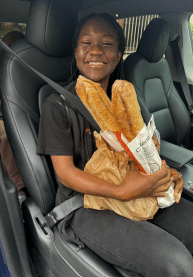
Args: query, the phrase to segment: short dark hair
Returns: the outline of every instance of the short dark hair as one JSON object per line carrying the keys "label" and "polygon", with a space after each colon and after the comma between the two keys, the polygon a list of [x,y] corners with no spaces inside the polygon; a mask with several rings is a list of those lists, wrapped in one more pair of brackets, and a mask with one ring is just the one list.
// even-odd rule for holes
{"label": "short dark hair", "polygon": [[[123,66],[123,56],[125,49],[125,39],[123,31],[121,27],[117,21],[112,16],[107,13],[93,13],[81,19],[77,26],[77,27],[74,34],[72,43],[73,49],[74,51],[77,47],[77,45],[80,33],[85,23],[91,19],[96,18],[102,18],[109,22],[111,24],[115,31],[117,36],[118,46],[118,50],[122,53],[122,57],[116,68],[113,73],[112,73],[109,81],[109,85],[112,85],[115,80],[118,79],[124,79]],[[69,81],[73,81],[77,79],[79,74],[78,69],[76,63],[75,56],[74,56],[72,61],[71,70],[71,76]]]}

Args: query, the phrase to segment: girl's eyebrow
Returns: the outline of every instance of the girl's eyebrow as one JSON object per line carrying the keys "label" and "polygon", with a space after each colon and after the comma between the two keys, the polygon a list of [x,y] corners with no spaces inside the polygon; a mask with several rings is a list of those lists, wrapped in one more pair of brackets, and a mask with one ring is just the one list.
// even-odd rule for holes
{"label": "girl's eyebrow", "polygon": [[83,34],[82,37],[86,36],[90,36],[90,34]]}
{"label": "girl's eyebrow", "polygon": [[[105,34],[102,36],[107,37],[113,37],[111,38],[115,37],[109,34]],[[90,34],[83,34],[82,37],[86,36],[90,36]]]}

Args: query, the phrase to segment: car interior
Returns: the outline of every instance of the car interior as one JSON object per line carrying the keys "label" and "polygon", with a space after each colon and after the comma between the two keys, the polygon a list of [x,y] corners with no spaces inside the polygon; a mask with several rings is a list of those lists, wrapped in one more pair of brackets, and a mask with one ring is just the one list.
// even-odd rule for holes
{"label": "car interior", "polygon": [[[119,0],[115,1],[107,0],[73,0],[69,1],[63,0],[4,1],[0,0],[0,21],[26,23],[25,39],[15,41],[9,47],[29,65],[63,87],[71,75],[72,47],[72,38],[78,21],[85,16],[93,12],[107,12],[119,20],[138,16],[155,15],[160,15],[151,21],[143,33],[136,50],[125,57],[124,66],[125,78],[134,85],[144,120],[149,118],[153,114],[157,128],[161,136],[161,149],[160,155],[172,166],[182,173],[185,185],[182,197],[193,202],[193,193],[190,188],[193,183],[193,146],[191,117],[177,71],[172,53],[170,42],[177,37],[186,76],[191,94],[193,89],[193,49],[190,17],[193,12],[193,5],[192,1],[151,0],[143,1]],[[56,227],[50,228],[47,223],[45,216],[53,210],[57,188],[54,172],[50,158],[36,153],[39,122],[42,107],[45,100],[54,89],[16,57],[4,50],[0,58],[0,83],[2,107],[2,115],[7,135],[16,161],[27,191],[27,198],[20,207],[15,184],[9,179],[0,162],[0,236],[11,276],[16,277],[33,277],[37,276],[46,277],[66,277],[123,276],[128,277],[140,275],[110,264],[105,261],[87,247],[79,250],[75,244],[62,240]]]}

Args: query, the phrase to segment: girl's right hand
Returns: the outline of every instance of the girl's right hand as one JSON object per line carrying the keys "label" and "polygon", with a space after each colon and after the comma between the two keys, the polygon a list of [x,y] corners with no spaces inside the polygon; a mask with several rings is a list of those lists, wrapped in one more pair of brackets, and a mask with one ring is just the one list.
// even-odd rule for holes
{"label": "girl's right hand", "polygon": [[152,197],[152,196],[159,197],[163,197],[168,196],[166,192],[169,188],[173,179],[174,178],[170,176],[170,171],[167,166],[165,161],[162,161],[162,165],[161,170],[155,173],[151,174],[147,174],[143,173],[136,167],[136,163],[135,162],[131,162],[131,169],[129,173],[128,173],[122,183],[117,187],[118,191],[118,196],[119,200],[124,201],[126,201],[139,198]]}

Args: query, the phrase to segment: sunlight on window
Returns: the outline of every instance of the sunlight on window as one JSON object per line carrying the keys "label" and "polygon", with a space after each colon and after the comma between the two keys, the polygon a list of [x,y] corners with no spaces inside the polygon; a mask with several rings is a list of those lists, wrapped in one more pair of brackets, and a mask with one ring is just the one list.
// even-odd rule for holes
{"label": "sunlight on window", "polygon": [[147,26],[154,18],[158,18],[160,16],[158,15],[146,15],[144,16],[139,16],[126,18],[117,20],[117,21],[123,29],[125,38],[126,40],[126,46],[125,53],[123,58],[125,59],[127,56],[136,51],[137,47],[143,33]]}
{"label": "sunlight on window", "polygon": [[26,26],[26,24],[25,23],[21,23],[7,22],[0,22],[0,39],[1,39],[8,33],[12,31],[18,31],[23,33],[24,34],[25,34]]}
{"label": "sunlight on window", "polygon": [[191,15],[190,19],[190,23],[192,35],[193,38],[193,15]]}

